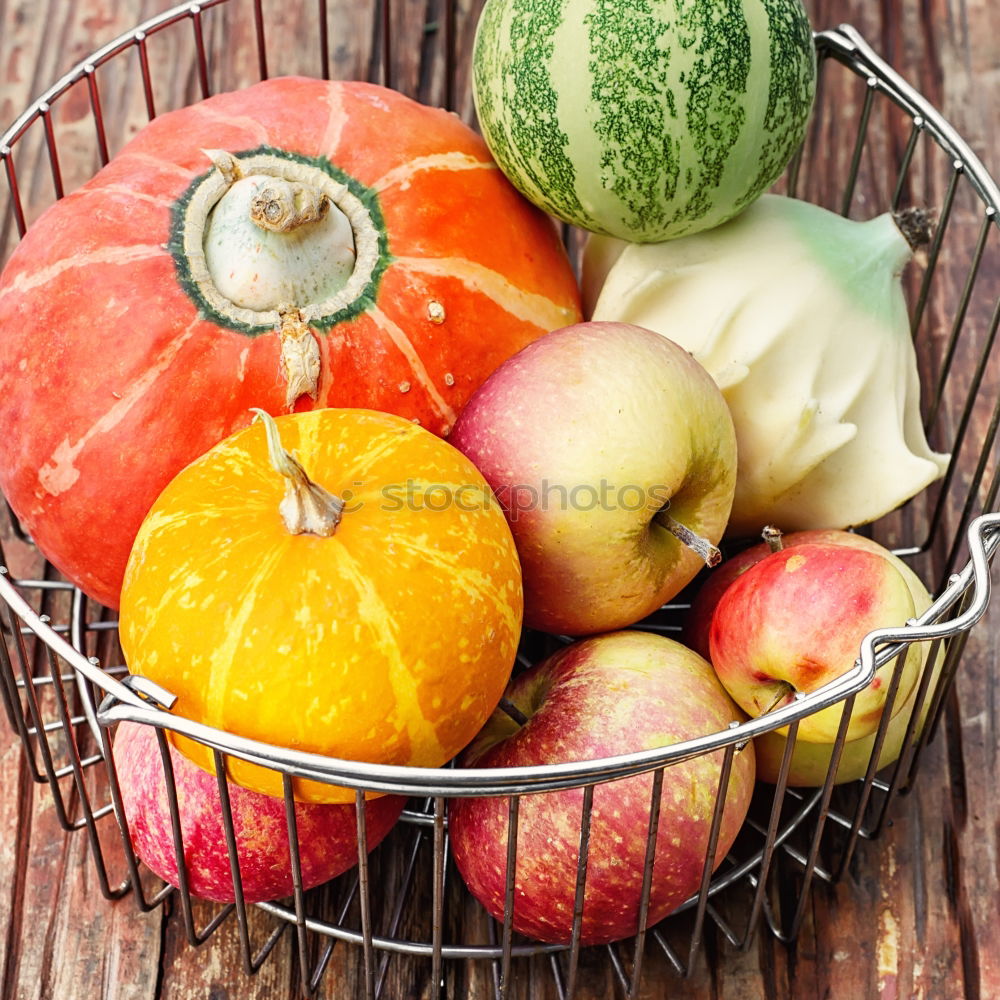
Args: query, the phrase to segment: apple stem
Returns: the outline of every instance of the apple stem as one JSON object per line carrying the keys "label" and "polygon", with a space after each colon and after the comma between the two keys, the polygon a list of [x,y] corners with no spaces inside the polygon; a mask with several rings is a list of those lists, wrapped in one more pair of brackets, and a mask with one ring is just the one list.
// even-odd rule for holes
{"label": "apple stem", "polygon": [[772,554],[782,551],[784,547],[781,530],[772,525],[766,525],[762,531],[762,537]]}
{"label": "apple stem", "polygon": [[772,702],[760,715],[765,715],[769,713],[779,706],[790,694],[794,694],[796,689],[787,681],[781,681],[779,690]]}
{"label": "apple stem", "polygon": [[497,706],[503,711],[520,726],[524,726],[528,723],[529,719],[523,712],[506,697],[502,697]]}
{"label": "apple stem", "polygon": [[657,521],[703,560],[707,566],[713,567],[719,564],[722,558],[721,551],[713,544],[670,516],[664,508],[656,516]]}

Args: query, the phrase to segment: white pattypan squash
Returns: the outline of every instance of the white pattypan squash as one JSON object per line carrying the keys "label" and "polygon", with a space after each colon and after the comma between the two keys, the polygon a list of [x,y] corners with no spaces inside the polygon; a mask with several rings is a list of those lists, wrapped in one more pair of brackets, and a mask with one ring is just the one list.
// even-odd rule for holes
{"label": "white pattypan squash", "polygon": [[889,213],[865,222],[851,221],[803,201],[766,194],[734,220],[712,230],[658,244],[630,244],[608,237],[591,236],[584,255],[583,284],[585,310],[592,319],[634,323],[659,332],[689,350],[711,372],[729,404],[737,432],[739,471],[729,535],[756,534],[769,521],[786,530],[856,526],[872,521],[917,494],[945,472],[949,458],[930,449],[920,420],[917,364],[900,276],[913,251]]}

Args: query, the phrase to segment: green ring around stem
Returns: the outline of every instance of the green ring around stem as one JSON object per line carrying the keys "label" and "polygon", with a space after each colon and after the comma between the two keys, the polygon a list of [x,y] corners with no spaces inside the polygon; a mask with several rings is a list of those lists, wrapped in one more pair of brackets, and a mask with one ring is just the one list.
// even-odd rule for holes
{"label": "green ring around stem", "polygon": [[[254,149],[232,154],[244,175],[260,173],[316,184],[347,217],[354,232],[357,257],[355,269],[344,288],[323,302],[296,305],[304,322],[317,329],[328,330],[337,324],[356,317],[374,305],[382,276],[391,261],[387,233],[376,193],[323,157],[313,157],[262,145]],[[172,207],[170,236],[167,247],[174,261],[180,284],[206,320],[251,337],[272,332],[282,324],[278,310],[258,311],[240,307],[221,294],[213,282],[205,260],[203,241],[208,214],[230,185],[215,167],[196,177]]]}

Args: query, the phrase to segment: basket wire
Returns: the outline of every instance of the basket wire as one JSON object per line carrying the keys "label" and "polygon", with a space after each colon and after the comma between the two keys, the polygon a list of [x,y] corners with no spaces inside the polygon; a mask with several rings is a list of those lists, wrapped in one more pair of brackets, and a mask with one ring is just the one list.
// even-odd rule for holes
{"label": "basket wire", "polygon": [[[897,797],[912,788],[924,750],[937,730],[971,630],[988,609],[991,559],[1000,541],[1000,515],[994,513],[1000,481],[994,451],[1000,417],[996,340],[1000,309],[979,286],[984,262],[995,256],[1000,192],[981,163],[938,112],[880,59],[851,27],[816,34],[822,95],[811,133],[783,180],[785,190],[848,214],[901,207],[925,194],[938,205],[938,227],[922,266],[908,274],[913,333],[918,348],[927,433],[952,459],[942,482],[872,527],[870,532],[918,567],[937,600],[917,621],[867,637],[853,673],[767,717],[670,748],[571,765],[492,772],[384,767],[332,760],[243,740],[172,715],[169,694],[126,674],[112,616],[30,556],[30,543],[10,514],[11,562],[0,551],[3,642],[0,646],[0,690],[8,721],[21,739],[31,778],[50,789],[60,827],[85,832],[101,894],[111,901],[129,894],[142,912],[176,899],[188,943],[195,947],[235,918],[244,973],[257,973],[286,934],[294,936],[302,996],[318,995],[337,943],[360,949],[365,997],[382,997],[391,962],[414,962],[437,992],[463,967],[470,978],[485,975],[496,998],[507,997],[520,962],[546,963],[560,999],[574,996],[593,953],[602,951],[623,997],[638,998],[649,964],[686,976],[694,969],[709,926],[734,948],[747,948],[762,926],[781,941],[792,942],[802,926],[814,884],[842,877],[860,841],[878,837]],[[8,188],[1,238],[23,235],[41,206],[62,196],[112,157],[124,134],[104,116],[103,80],[134,79],[147,119],[163,111],[156,75],[165,69],[153,46],[168,39],[191,58],[190,101],[279,72],[339,75],[327,3],[315,6],[317,52],[296,52],[297,63],[285,66],[269,41],[279,22],[260,1],[208,0],[167,10],[94,52],[54,84],[0,136],[0,153]],[[580,936],[595,785],[651,773],[650,818],[637,934],[630,942],[583,950]],[[543,945],[517,936],[512,926],[521,797],[558,788],[583,788],[573,935],[568,946]],[[351,25],[366,17],[372,33],[367,77],[473,119],[463,59],[480,4],[437,3],[437,21],[411,29],[397,3],[353,4]],[[708,752],[718,759],[718,787],[699,891],[659,926],[646,926],[665,768]],[[290,898],[251,905],[273,919],[270,933],[256,941],[243,892],[226,770],[233,756],[281,771],[294,891]],[[197,738],[212,748],[236,901],[207,911],[190,894],[166,731]],[[508,872],[504,920],[478,919],[483,934],[466,939],[449,937],[454,915],[474,908],[449,862],[447,815],[450,798],[488,794],[508,797]],[[152,878],[132,850],[111,745],[114,726],[126,719],[155,727],[166,783],[179,875],[176,889]],[[293,793],[294,779],[305,776],[354,788],[359,841],[358,866],[325,888],[303,892]],[[789,735],[776,786],[761,786],[738,842],[713,874],[713,859],[734,758],[756,734],[788,725]],[[865,778],[844,787],[833,784],[855,696],[879,666],[895,659],[888,701]],[[818,789],[795,789],[786,784],[799,719],[837,703],[843,710],[827,781]],[[903,752],[893,766],[876,771],[908,646],[927,642],[928,658],[913,700]],[[364,802],[370,789],[411,796],[399,826],[369,858]],[[59,108],[80,87],[85,89],[93,135],[89,156],[62,154]],[[835,71],[856,77],[861,93],[846,142],[842,121],[821,104],[827,75]],[[945,254],[965,261],[965,281],[953,301],[940,294],[933,279]],[[844,165],[839,191],[817,190],[810,164],[822,155]],[[683,597],[641,626],[671,635],[685,608]],[[403,74],[399,47],[420,44],[432,71]],[[563,640],[526,635],[519,659],[525,665]],[[234,37],[230,66],[209,58],[216,30]],[[39,161],[46,163],[52,197],[38,195]],[[570,252],[580,249],[580,234],[564,230]],[[19,561],[34,568],[19,578],[8,567]],[[21,179],[31,173],[27,198]]]}

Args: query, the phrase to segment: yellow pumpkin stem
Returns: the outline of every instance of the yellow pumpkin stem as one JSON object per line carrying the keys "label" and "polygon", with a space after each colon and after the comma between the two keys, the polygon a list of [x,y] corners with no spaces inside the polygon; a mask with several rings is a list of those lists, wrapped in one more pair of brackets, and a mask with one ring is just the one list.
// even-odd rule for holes
{"label": "yellow pumpkin stem", "polygon": [[293,534],[308,533],[323,537],[332,536],[339,525],[344,507],[344,500],[313,482],[297,459],[283,448],[276,422],[268,413],[258,408],[251,409],[264,426],[270,460],[274,469],[286,479],[285,495],[279,506],[279,512],[288,531]]}

